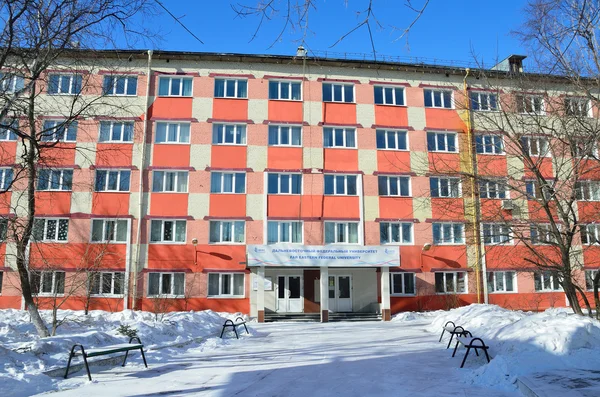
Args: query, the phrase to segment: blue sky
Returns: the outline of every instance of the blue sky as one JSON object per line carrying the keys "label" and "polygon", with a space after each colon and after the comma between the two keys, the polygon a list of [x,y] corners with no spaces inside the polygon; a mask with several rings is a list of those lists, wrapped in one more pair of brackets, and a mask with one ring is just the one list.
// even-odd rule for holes
{"label": "blue sky", "polygon": [[[415,17],[404,5],[404,0],[375,0],[375,14],[384,29],[376,28],[373,33],[377,52],[384,55],[460,61],[467,62],[474,60],[474,54],[488,66],[511,54],[526,54],[518,38],[511,34],[522,22],[525,0],[492,1],[460,0],[431,0],[426,11],[410,32],[408,42],[404,39],[394,42],[401,32],[392,30],[392,25],[403,30]],[[258,22],[257,18],[238,18],[231,7],[232,3],[256,4],[259,0],[205,1],[162,0],[163,4],[205,43],[198,42],[165,13],[151,22],[155,26],[159,26],[162,39],[156,47],[166,50],[197,51],[293,55],[302,33],[289,30],[269,49],[282,27],[282,21],[277,19],[265,23],[254,40],[250,41]],[[306,37],[307,48],[314,51],[365,53],[371,53],[371,44],[365,27],[355,32],[334,47],[330,48],[341,36],[349,31],[361,20],[355,12],[366,8],[367,0],[349,0],[347,7],[344,0],[317,0],[318,8],[310,14],[309,25],[310,31]],[[415,7],[424,0],[412,0]]]}

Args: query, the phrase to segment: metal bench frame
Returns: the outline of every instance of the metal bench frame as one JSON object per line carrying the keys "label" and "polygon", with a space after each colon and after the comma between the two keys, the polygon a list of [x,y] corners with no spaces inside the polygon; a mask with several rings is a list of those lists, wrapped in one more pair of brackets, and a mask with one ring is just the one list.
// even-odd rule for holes
{"label": "metal bench frame", "polygon": [[[461,364],[460,368],[463,368],[471,348],[475,350],[477,356],[479,356],[478,348],[484,351],[488,363],[490,362],[490,358],[488,352],[489,346],[487,346],[481,338],[472,338],[471,334],[471,338],[468,344],[466,344],[457,336],[455,347],[452,356],[453,358],[455,355],[459,344],[463,344],[467,349],[464,357]],[[477,341],[480,344],[473,344]]]}
{"label": "metal bench frame", "polygon": [[[90,382],[92,379],[87,359],[89,357],[101,356],[119,352],[125,352],[125,356],[121,366],[125,366],[129,351],[139,349],[141,353],[145,367],[148,368],[143,349],[143,345],[139,337],[131,337],[128,344],[131,344],[133,340],[137,340],[137,344],[132,345],[129,347],[122,347],[110,349],[113,346],[107,346],[104,351],[102,350],[94,352],[90,354],[86,353],[84,346],[80,344],[75,344],[71,349],[64,377],[66,379],[68,375],[71,363],[73,357],[80,355],[83,357],[85,368]],[[78,346],[81,351],[80,353],[75,351]]]}
{"label": "metal bench frame", "polygon": [[[466,337],[470,332],[466,330],[461,326],[456,326],[454,322],[450,321],[448,321],[443,327],[442,333],[439,339],[439,342],[441,342],[443,337],[444,333],[447,332],[451,334],[451,336],[446,348],[447,350],[451,345],[452,341],[455,335]],[[448,327],[448,323],[452,325],[452,327]]]}
{"label": "metal bench frame", "polygon": [[[230,319],[227,319],[224,324],[222,330],[220,337],[223,338],[224,333],[226,328],[228,327],[232,327],[237,339],[239,339],[239,336],[237,331],[237,327],[243,325],[245,329],[247,334],[249,334],[249,332],[246,325],[246,321],[241,317],[236,317],[235,322]],[[241,323],[236,321],[241,320]]]}

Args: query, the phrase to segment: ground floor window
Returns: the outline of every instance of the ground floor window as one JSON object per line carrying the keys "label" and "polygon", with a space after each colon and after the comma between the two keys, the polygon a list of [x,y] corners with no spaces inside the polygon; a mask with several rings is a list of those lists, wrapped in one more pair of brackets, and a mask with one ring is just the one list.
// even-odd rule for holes
{"label": "ground floor window", "polygon": [[557,274],[549,271],[534,273],[534,279],[535,291],[561,291],[562,289],[558,281]]}
{"label": "ground floor window", "polygon": [[467,293],[467,281],[466,272],[435,272],[435,287],[436,293],[446,294],[461,293]]}
{"label": "ground floor window", "polygon": [[404,272],[400,273],[390,273],[390,291],[392,295],[415,295],[415,273]]}
{"label": "ground floor window", "polygon": [[148,294],[149,297],[167,296],[168,297],[180,297],[184,296],[185,273],[149,273]]}
{"label": "ground floor window", "polygon": [[245,240],[245,221],[210,221],[210,228],[209,243],[243,243]]}
{"label": "ground floor window", "polygon": [[412,223],[400,223],[380,222],[380,244],[411,244],[413,240],[412,237]]}
{"label": "ground floor window", "polygon": [[40,271],[31,273],[31,285],[34,294],[43,295],[60,295],[64,294],[65,284],[65,272],[61,271]]}
{"label": "ground floor window", "polygon": [[[592,291],[594,288],[594,279],[596,275],[598,272],[598,270],[585,270],[585,274],[586,288],[588,291]],[[1,278],[0,276],[0,280],[1,282]],[[1,277],[1,272],[0,275]]]}
{"label": "ground floor window", "polygon": [[488,290],[490,293],[497,292],[516,292],[516,272],[512,271],[496,271],[494,272],[487,272],[487,280]]}
{"label": "ground floor window", "polygon": [[351,243],[355,244],[358,243],[358,223],[352,222],[343,222],[338,223],[334,222],[325,222],[325,244],[346,243]]}
{"label": "ground floor window", "polygon": [[0,273],[0,295],[2,292],[3,278],[3,274],[5,273],[1,272]]}
{"label": "ground floor window", "polygon": [[209,273],[208,278],[208,297],[245,297],[244,288],[244,273]]}
{"label": "ground floor window", "polygon": [[109,295],[123,295],[124,291],[124,277],[125,273],[121,272],[99,272],[92,275],[90,282],[90,295],[100,295],[104,296]]}

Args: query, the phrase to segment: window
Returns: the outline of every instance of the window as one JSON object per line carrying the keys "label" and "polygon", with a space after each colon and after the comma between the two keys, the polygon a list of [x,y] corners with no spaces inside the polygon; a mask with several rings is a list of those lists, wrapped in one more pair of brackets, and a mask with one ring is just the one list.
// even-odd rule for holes
{"label": "window", "polygon": [[464,225],[460,223],[432,223],[433,236],[433,240],[434,244],[438,245],[457,244],[464,244]]}
{"label": "window", "polygon": [[576,181],[575,186],[576,196],[577,200],[594,201],[600,201],[600,181]]}
{"label": "window", "polygon": [[487,280],[488,290],[490,293],[507,292],[516,292],[516,272],[512,271],[495,271],[493,272],[487,272]]}
{"label": "window", "polygon": [[526,153],[530,156],[542,156],[542,157],[550,155],[550,150],[548,140],[546,137],[521,137],[521,144],[525,153]]}
{"label": "window", "polygon": [[[590,291],[594,290],[594,279],[596,276],[598,272],[598,270],[585,270],[586,290]],[[1,282],[1,278],[0,276],[0,280]]]}
{"label": "window", "polygon": [[290,174],[268,173],[268,194],[301,194],[302,190],[302,174]]}
{"label": "window", "polygon": [[302,244],[303,240],[302,231],[302,222],[296,221],[268,221],[267,240],[268,244],[285,243],[295,243]]}
{"label": "window", "polygon": [[424,89],[424,101],[425,107],[434,108],[442,108],[451,109],[453,108],[452,99],[453,94],[451,90],[446,90]]}
{"label": "window", "polygon": [[183,297],[185,288],[185,273],[156,273],[149,273],[148,280],[148,296],[151,297],[163,296],[170,297]]}
{"label": "window", "polygon": [[301,146],[302,144],[301,139],[302,127],[298,126],[282,126],[270,125],[269,128],[268,144],[274,146]]}
{"label": "window", "polygon": [[412,232],[413,230],[413,223],[403,223],[381,222],[380,225],[380,244],[412,244],[413,240]]}
{"label": "window", "polygon": [[569,97],[564,99],[564,106],[565,114],[569,116],[582,117],[592,117],[590,102],[588,99],[579,97]]}
{"label": "window", "polygon": [[107,95],[120,95],[135,96],[137,88],[137,76],[105,76],[103,84],[104,94]]}
{"label": "window", "polygon": [[151,220],[151,231],[150,242],[175,243],[184,243],[186,240],[186,220]]}
{"label": "window", "polygon": [[188,171],[153,171],[153,192],[171,192],[186,193],[188,189]]}
{"label": "window", "polygon": [[535,291],[541,292],[550,291],[561,291],[562,289],[561,285],[559,284],[558,275],[550,271],[543,271],[534,273],[534,281]]}
{"label": "window", "polygon": [[57,94],[73,95],[80,94],[82,87],[82,76],[74,74],[52,74],[49,76],[48,89],[48,94],[52,95]]}
{"label": "window", "polygon": [[124,295],[124,277],[125,273],[121,272],[99,272],[92,275],[89,286],[90,290],[90,294],[94,296],[99,295],[103,296],[112,295]]}
{"label": "window", "polygon": [[380,196],[389,196],[410,197],[410,177],[406,176],[378,176],[378,191]]}
{"label": "window", "polygon": [[245,277],[243,273],[208,273],[208,297],[244,297],[244,285]]}
{"label": "window", "polygon": [[512,241],[510,230],[508,226],[503,224],[484,223],[482,226],[483,234],[483,238],[484,244],[502,244],[511,243],[511,239]]}
{"label": "window", "polygon": [[480,180],[479,183],[479,188],[480,198],[491,199],[503,199],[507,198],[507,187],[504,180]]}
{"label": "window", "polygon": [[[0,241],[5,241],[7,237],[8,227],[8,219],[4,218],[5,219],[0,219]],[[0,280],[0,283],[1,284],[1,278]],[[1,290],[1,285],[0,287]]]}
{"label": "window", "polygon": [[241,79],[215,79],[215,89],[214,96],[217,98],[247,98],[247,87],[248,83],[247,80]]}
{"label": "window", "polygon": [[582,244],[589,245],[596,244],[600,244],[600,224],[588,224],[586,225],[580,225],[580,229],[581,237]]}
{"label": "window", "polygon": [[598,158],[598,144],[592,139],[587,140],[583,139],[574,141],[571,146],[573,153],[573,157],[587,157]]}
{"label": "window", "polygon": [[542,96],[534,95],[517,95],[516,98],[517,112],[523,114],[531,114],[544,115],[544,101]]}
{"label": "window", "polygon": [[436,293],[444,294],[467,293],[467,281],[466,272],[435,272],[435,287]]}
{"label": "window", "polygon": [[378,149],[399,150],[407,150],[408,147],[407,142],[407,131],[383,130],[376,130],[376,140]]}
{"label": "window", "polygon": [[0,296],[2,293],[3,277],[4,272],[0,271]]}
{"label": "window", "polygon": [[192,88],[193,82],[192,78],[172,77],[159,77],[159,96],[192,97]]}
{"label": "window", "polygon": [[130,184],[131,170],[96,170],[95,189],[96,192],[128,192],[130,188]]}
{"label": "window", "polygon": [[433,152],[450,152],[454,153],[458,151],[457,146],[456,137],[457,137],[456,133],[434,132],[427,132],[427,141],[428,151]]}
{"label": "window", "polygon": [[155,143],[190,143],[190,123],[171,123],[157,122],[156,125],[156,134]]}
{"label": "window", "polygon": [[73,170],[59,169],[38,169],[38,180],[37,189],[40,191],[68,191],[72,190]]}
{"label": "window", "polygon": [[375,104],[392,105],[400,106],[404,106],[405,103],[404,98],[404,87],[388,86],[374,86],[374,90]]}
{"label": "window", "polygon": [[61,271],[42,271],[38,272],[36,271],[31,273],[31,286],[34,294],[41,295],[60,295],[64,294],[65,282],[65,272]]}
{"label": "window", "polygon": [[530,224],[530,237],[531,243],[537,245],[548,244],[552,244],[557,242],[556,235],[552,228],[551,224]]}
{"label": "window", "polygon": [[356,130],[353,128],[327,128],[327,127],[323,129],[324,133],[324,148],[356,148]]}
{"label": "window", "polygon": [[415,286],[415,273],[405,272],[398,272],[396,273],[390,273],[390,291],[391,295],[415,295],[416,291]]}
{"label": "window", "polygon": [[122,243],[127,242],[128,234],[128,220],[116,220],[94,219],[92,222],[92,229],[91,242],[101,242]]}
{"label": "window", "polygon": [[551,200],[554,193],[554,190],[546,181],[542,187],[537,181],[530,180],[525,182],[526,186],[526,192],[528,200],[540,199],[543,197],[546,201]]}
{"label": "window", "polygon": [[56,219],[36,218],[33,225],[32,236],[33,240],[39,242],[45,241],[46,242],[66,242],[68,239],[68,235],[69,219]]}
{"label": "window", "polygon": [[324,195],[357,195],[357,175],[324,175]]}
{"label": "window", "polygon": [[13,181],[13,177],[14,173],[12,168],[0,168],[0,190],[5,191],[7,191],[11,185]]}
{"label": "window", "polygon": [[358,223],[354,222],[325,222],[324,229],[325,227],[325,244],[345,243],[356,244],[358,243]]}
{"label": "window", "polygon": [[246,189],[245,182],[245,173],[214,172],[211,172],[211,193],[245,193]]}
{"label": "window", "polygon": [[15,93],[20,91],[24,89],[24,80],[23,76],[16,75],[7,73],[0,73],[0,93]]}
{"label": "window", "polygon": [[244,243],[245,239],[245,221],[210,221],[210,232],[209,243]]}
{"label": "window", "polygon": [[497,155],[504,154],[504,148],[503,137],[499,135],[475,135],[476,151],[477,154],[493,154]]}
{"label": "window", "polygon": [[6,121],[8,120],[0,121],[0,141],[17,141],[17,134],[13,131],[19,128],[18,120]]}
{"label": "window", "polygon": [[100,126],[99,142],[119,143],[124,142],[132,142],[133,136],[134,122],[123,122],[101,121]]}
{"label": "window", "polygon": [[328,83],[323,83],[322,88],[323,98],[323,102],[333,102],[354,103],[354,84]]}
{"label": "window", "polygon": [[293,82],[287,81],[279,81],[269,80],[269,100],[302,100],[302,83],[294,81]]}
{"label": "window", "polygon": [[496,93],[482,92],[474,92],[476,91],[470,93],[471,109],[478,111],[498,111],[498,96]]}
{"label": "window", "polygon": [[238,124],[213,124],[213,135],[212,144],[217,144],[246,145],[246,126]]}
{"label": "window", "polygon": [[43,124],[43,130],[40,137],[41,141],[54,141],[75,142],[77,137],[78,122],[76,121],[67,122],[64,120],[60,121],[54,120],[46,120]]}
{"label": "window", "polygon": [[450,178],[434,177],[430,177],[430,189],[431,197],[438,198],[456,198],[460,197],[461,193],[460,182],[460,178]]}

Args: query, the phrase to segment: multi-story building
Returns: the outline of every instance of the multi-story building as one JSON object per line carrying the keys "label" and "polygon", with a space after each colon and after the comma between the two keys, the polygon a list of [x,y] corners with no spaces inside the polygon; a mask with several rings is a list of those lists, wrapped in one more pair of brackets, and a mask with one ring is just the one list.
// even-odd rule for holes
{"label": "multi-story building", "polygon": [[[61,141],[44,155],[38,180],[36,241],[29,250],[33,284],[43,305],[60,297],[62,308],[83,308],[88,303],[91,309],[211,310],[249,313],[263,321],[266,312],[319,313],[326,322],[329,312],[379,312],[385,320],[398,311],[445,308],[453,305],[487,301],[513,308],[538,309],[567,303],[551,277],[505,261],[515,248],[500,244],[490,248],[483,269],[480,248],[469,236],[471,195],[487,206],[509,206],[500,188],[490,185],[475,197],[458,177],[448,176],[448,168],[459,174],[481,161],[499,177],[507,174],[510,161],[499,136],[480,134],[472,139],[469,112],[496,110],[498,91],[490,92],[464,68],[381,62],[270,56],[198,53],[121,51],[78,60],[76,69],[68,60],[49,72],[41,97],[67,97],[80,93],[83,98],[104,97],[101,111],[83,113],[67,128],[58,128],[50,139]],[[2,244],[0,307],[21,307],[11,241]],[[2,178],[10,170],[21,147],[13,133],[0,132]],[[18,217],[19,185],[4,194],[3,214]],[[37,118],[49,129],[65,115],[60,108],[49,108]],[[479,96],[477,110],[457,105],[467,92]],[[493,224],[483,224],[485,244],[493,242]],[[91,265],[94,275],[77,282]],[[469,151],[470,139],[476,142],[476,155]],[[502,83],[504,71],[494,76]]]}

